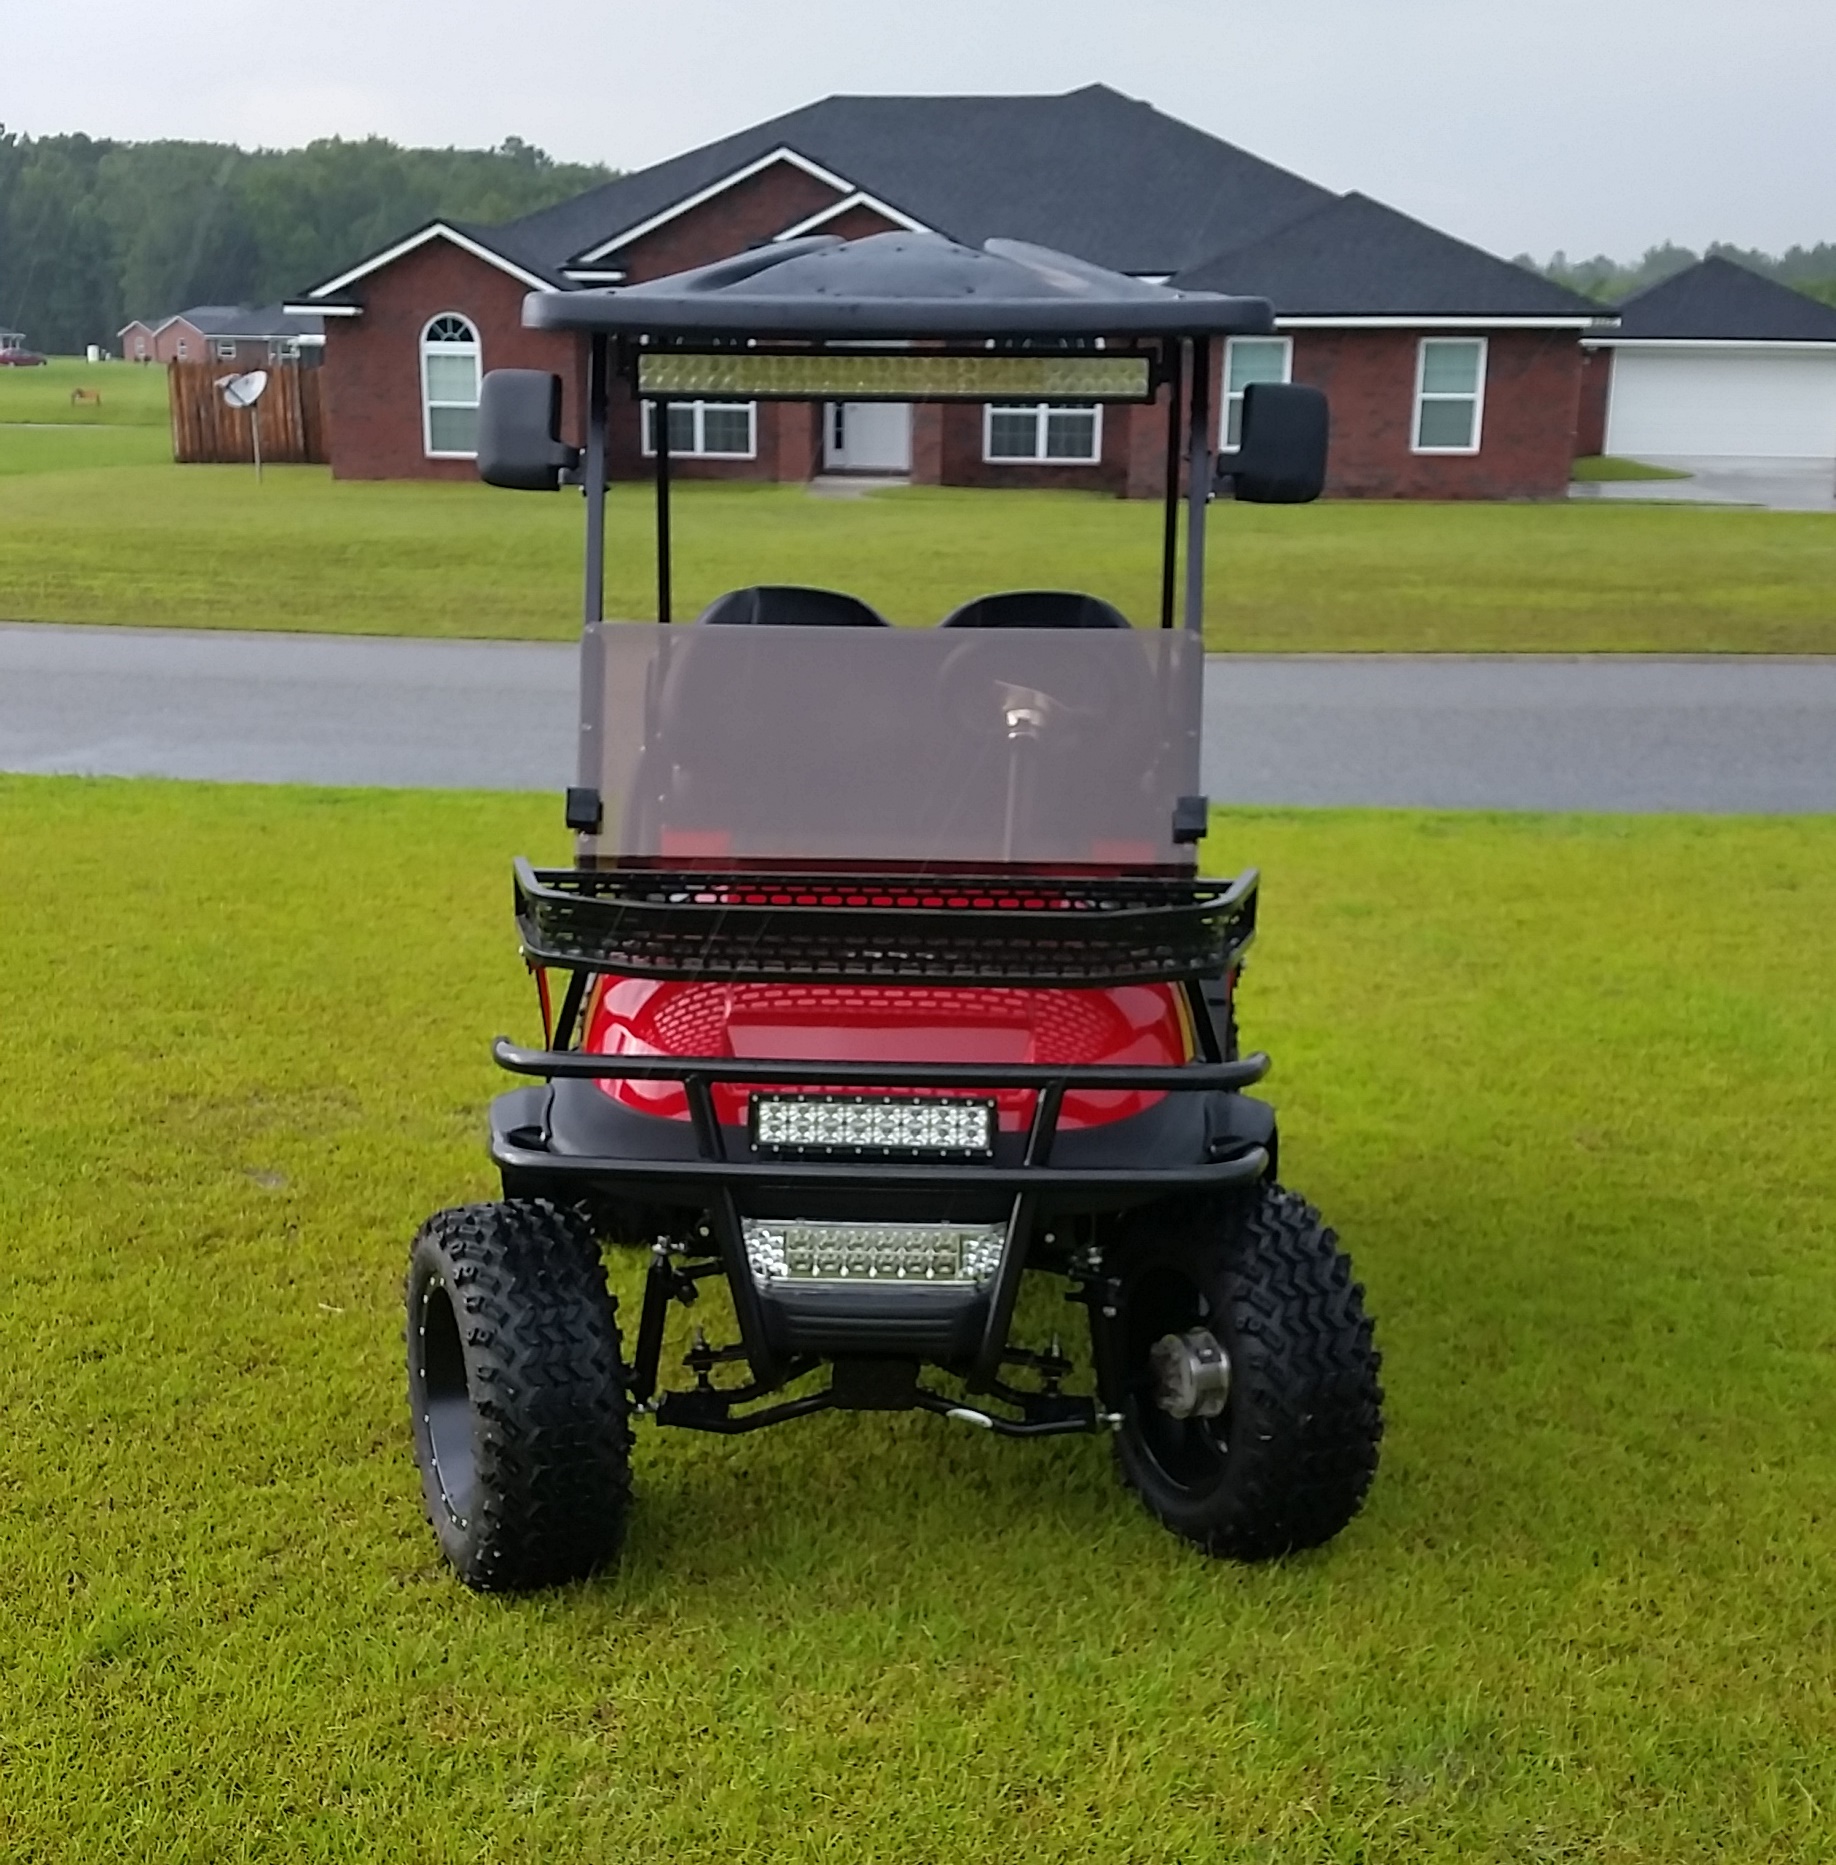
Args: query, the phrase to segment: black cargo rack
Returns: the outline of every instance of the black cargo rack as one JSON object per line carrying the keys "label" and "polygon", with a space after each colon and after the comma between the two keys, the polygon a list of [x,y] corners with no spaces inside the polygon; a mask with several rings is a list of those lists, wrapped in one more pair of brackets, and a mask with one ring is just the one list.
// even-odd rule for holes
{"label": "black cargo rack", "polygon": [[989,986],[1086,988],[1218,977],[1234,966],[1254,936],[1258,877],[1253,869],[1230,881],[1146,876],[935,874],[535,868],[520,858],[515,865],[515,912],[525,957],[533,966],[669,979],[962,983]]}

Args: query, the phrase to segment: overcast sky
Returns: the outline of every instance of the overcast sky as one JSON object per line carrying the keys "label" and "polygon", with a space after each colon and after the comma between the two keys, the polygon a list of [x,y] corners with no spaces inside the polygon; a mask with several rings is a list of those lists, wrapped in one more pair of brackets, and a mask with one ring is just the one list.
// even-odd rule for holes
{"label": "overcast sky", "polygon": [[1499,252],[1636,255],[1666,237],[1695,247],[1715,237],[1770,250],[1836,238],[1836,0],[1095,0],[318,0],[287,10],[251,8],[247,1],[0,0],[0,124],[32,134],[79,130],[119,138],[187,137],[284,146],[331,134],[480,147],[517,134],[561,157],[635,168],[829,93],[1060,91],[1100,80],[1336,189],[1357,188]]}

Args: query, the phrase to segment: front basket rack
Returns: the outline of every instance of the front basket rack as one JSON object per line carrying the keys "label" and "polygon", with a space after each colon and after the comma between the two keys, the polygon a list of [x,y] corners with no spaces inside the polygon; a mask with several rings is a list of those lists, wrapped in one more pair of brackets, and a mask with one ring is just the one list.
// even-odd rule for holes
{"label": "front basket rack", "polygon": [[1233,967],[1255,933],[1257,874],[1252,870],[1233,880],[1120,876],[915,875],[852,873],[534,868],[520,858],[515,865],[515,911],[525,956],[533,966],[671,979],[968,983],[989,986],[1086,988],[1214,977]]}

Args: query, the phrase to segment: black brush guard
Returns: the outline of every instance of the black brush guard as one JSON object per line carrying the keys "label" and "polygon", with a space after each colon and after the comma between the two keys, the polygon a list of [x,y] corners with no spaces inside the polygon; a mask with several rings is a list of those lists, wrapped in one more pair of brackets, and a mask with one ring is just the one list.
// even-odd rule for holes
{"label": "black brush guard", "polygon": [[[704,1207],[712,1249],[730,1287],[751,1380],[742,1391],[663,1395],[659,1420],[719,1431],[747,1430],[835,1402],[823,1393],[736,1419],[731,1404],[772,1392],[811,1363],[779,1351],[745,1247],[739,1198],[746,1190],[857,1187],[919,1192],[970,1188],[1012,1199],[995,1278],[976,1297],[978,1343],[967,1367],[970,1390],[1012,1396],[999,1380],[1015,1303],[1043,1206],[1072,1194],[1115,1196],[1119,1205],[1164,1195],[1248,1186],[1269,1171],[1268,1150],[1251,1142],[1171,1166],[1055,1167],[1052,1152],[1064,1096],[1080,1089],[1235,1094],[1267,1075],[1266,1054],[1223,1060],[1212,1036],[1202,985],[1235,970],[1255,931],[1256,874],[1228,882],[1132,876],[931,876],[534,868],[516,863],[516,915],[527,962],[574,972],[558,1035],[569,1042],[586,981],[595,974],[729,981],[932,983],[1087,989],[1142,982],[1183,983],[1209,1059],[1176,1065],[915,1063],[594,1054],[573,1048],[527,1049],[499,1037],[493,1057],[510,1073],[543,1079],[666,1080],[682,1084],[689,1106],[697,1156],[665,1159],[555,1153],[527,1129],[493,1131],[492,1158],[504,1173]],[[715,1083],[759,1089],[1034,1091],[1034,1112],[1020,1163],[733,1157],[712,1098]],[[659,1258],[647,1294],[634,1391],[649,1399],[671,1266]],[[1022,1423],[978,1413],[976,1422],[1009,1433],[1094,1429],[1096,1414],[1087,1402],[1067,1400]],[[916,1390],[909,1403],[944,1411],[949,1402]]]}

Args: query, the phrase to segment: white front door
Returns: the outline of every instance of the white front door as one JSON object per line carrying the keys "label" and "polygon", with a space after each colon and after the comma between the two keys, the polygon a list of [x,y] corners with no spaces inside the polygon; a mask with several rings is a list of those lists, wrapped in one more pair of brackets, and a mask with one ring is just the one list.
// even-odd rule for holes
{"label": "white front door", "polygon": [[911,465],[911,405],[881,402],[826,403],[824,465],[830,471],[909,473]]}

